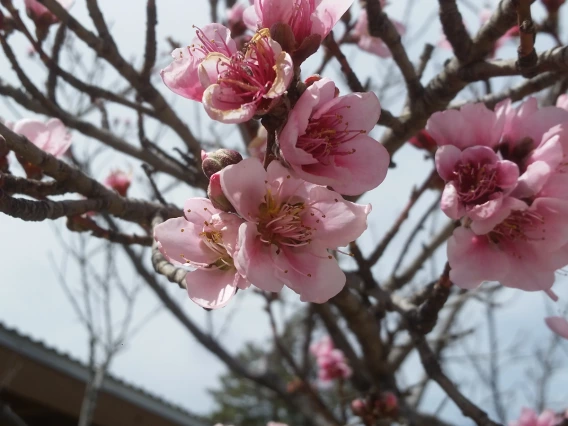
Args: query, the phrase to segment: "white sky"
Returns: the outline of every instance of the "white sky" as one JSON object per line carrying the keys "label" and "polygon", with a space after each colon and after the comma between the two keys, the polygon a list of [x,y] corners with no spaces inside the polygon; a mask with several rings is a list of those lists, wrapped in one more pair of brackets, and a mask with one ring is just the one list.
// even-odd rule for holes
{"label": "white sky", "polygon": [[[87,343],[84,331],[59,286],[49,255],[59,260],[63,257],[62,249],[55,238],[51,223],[26,223],[4,216],[0,216],[2,278],[0,282],[0,321],[85,361]],[[204,413],[212,408],[212,400],[204,390],[218,383],[216,377],[224,370],[223,366],[187,334],[169,314],[161,313],[148,324],[113,365],[112,372],[122,378],[195,412]],[[362,238],[363,246],[368,248],[384,234],[408,198],[412,185],[424,178],[427,171],[422,155],[407,146],[394,159],[400,166],[389,173],[385,182],[364,200],[373,204],[370,229]],[[246,340],[263,341],[268,335],[268,325],[259,300],[243,291],[228,308],[208,314],[189,301],[183,292],[170,285],[171,293],[193,319],[205,325],[206,315],[214,315],[215,323],[220,325],[229,317],[230,325],[222,335],[221,342],[231,351],[237,351]],[[526,338],[548,338],[549,334],[542,321],[546,302],[542,295],[508,292],[503,296],[507,308],[502,312],[499,333],[503,347],[513,344],[521,334]],[[158,7],[160,52],[170,51],[164,40],[168,36],[187,44],[193,36],[192,25],[202,26],[210,21],[205,0],[159,0]],[[115,22],[112,31],[125,55],[140,54],[144,45],[145,9],[143,1],[98,0],[109,22]],[[209,124],[193,102],[179,98],[175,101],[178,112],[196,127],[197,121],[203,134],[208,135]],[[421,22],[437,9],[433,0],[415,0],[410,22]],[[357,57],[357,71],[362,81],[376,70],[381,60],[363,53]],[[377,267],[378,278],[389,275],[393,259],[401,248],[401,241],[396,241]],[[440,28],[438,23],[424,33],[421,43],[410,49],[411,59],[415,61],[420,53],[423,40],[435,44],[439,40]],[[465,315],[462,328],[476,327],[483,316],[472,307]],[[89,22],[83,0],[78,0],[71,12],[83,22]],[[240,142],[238,134],[223,126],[215,128],[234,146]],[[429,67],[427,74],[438,68],[450,54],[442,51],[436,53]],[[391,94],[390,99],[381,98],[383,105],[396,114],[402,101]],[[434,194],[430,193],[413,212],[409,221],[411,225],[433,198]],[[392,1],[388,11],[392,16],[402,18],[405,2]],[[147,291],[139,307],[142,312],[150,310],[156,303],[153,296]],[[175,190],[168,199],[179,204],[191,195],[188,190]],[[109,157],[108,164],[101,165],[101,174],[97,178],[102,179],[109,168],[123,165],[122,160]],[[411,365],[405,375],[405,383],[417,382],[422,375]],[[13,76],[6,60],[0,60],[0,75],[12,82]],[[505,385],[515,388],[522,370],[507,375]],[[456,419],[457,424],[468,424],[451,406],[445,414]],[[510,402],[510,410],[515,413],[526,401],[518,399]],[[515,54],[515,46],[509,46],[499,52],[506,58]],[[557,290],[568,301],[568,290],[563,279]],[[144,179],[134,162],[128,161],[138,180]],[[536,47],[549,47],[550,41],[540,36]],[[334,63],[326,70],[329,76],[337,75],[338,66]],[[445,257],[442,249],[435,261],[438,270]],[[67,277],[71,283],[81,278],[72,270]],[[75,143],[84,145],[95,143],[78,136]],[[477,347],[485,345],[484,332],[480,332]],[[476,28],[475,18],[469,16],[468,21],[469,28]],[[440,395],[432,395],[433,408],[440,402]],[[0,103],[0,116],[10,116]],[[24,50],[28,46],[19,39],[15,42]],[[55,224],[66,233],[64,223],[60,220]],[[35,66],[32,60],[24,59],[32,71]],[[426,270],[421,275],[424,282],[430,278]],[[419,29],[411,28],[408,33],[411,37]],[[134,188],[134,194],[142,195],[140,188]],[[129,267],[125,265],[125,276],[129,277]],[[349,49],[348,56],[353,57],[355,50]],[[317,67],[317,60],[307,64]],[[15,4],[22,4],[24,0],[15,0]],[[440,215],[438,223],[446,220]],[[566,367],[563,378],[568,379]]]}

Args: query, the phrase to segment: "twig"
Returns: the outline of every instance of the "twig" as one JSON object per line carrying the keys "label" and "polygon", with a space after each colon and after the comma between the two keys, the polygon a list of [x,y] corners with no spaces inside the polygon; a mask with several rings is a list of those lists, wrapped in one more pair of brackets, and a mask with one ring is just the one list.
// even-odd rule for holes
{"label": "twig", "polygon": [[421,196],[430,186],[432,179],[437,176],[436,170],[433,170],[419,188],[414,188],[407,204],[391,228],[377,246],[367,261],[369,265],[374,265],[381,257],[392,240],[398,233],[402,225],[407,219],[412,208]]}
{"label": "twig", "polygon": [[463,22],[463,19],[455,0],[439,0],[440,10],[440,18],[444,33],[447,39],[451,44],[454,54],[458,60],[463,61],[469,58],[473,44],[470,36]]}
{"label": "twig", "polygon": [[537,72],[534,68],[536,66],[538,59],[534,46],[536,37],[536,29],[531,14],[531,8],[532,0],[517,0],[517,8],[518,22],[520,34],[520,44],[518,48],[518,58],[516,65],[522,76],[527,77],[534,77]]}

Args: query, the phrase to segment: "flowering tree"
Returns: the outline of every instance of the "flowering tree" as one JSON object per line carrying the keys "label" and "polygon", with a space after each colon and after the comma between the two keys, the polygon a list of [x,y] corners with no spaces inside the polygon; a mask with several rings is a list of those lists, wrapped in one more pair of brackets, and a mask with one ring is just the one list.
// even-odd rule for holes
{"label": "flowering tree", "polygon": [[[529,0],[501,0],[494,10],[478,10],[482,27],[474,35],[467,29],[461,11],[473,5],[452,0],[437,1],[443,33],[438,47],[451,50],[451,58],[426,77],[435,46],[425,43],[421,56],[414,62],[401,38],[409,24],[390,19],[388,2],[369,0],[355,6],[353,0],[253,0],[250,4],[226,0],[227,15],[217,17],[218,1],[210,0],[212,23],[193,29],[194,37],[173,45],[172,59],[158,65],[157,1],[146,1],[147,24],[144,55],[139,65],[123,57],[97,0],[85,0],[91,23],[76,20],[68,0],[29,0],[23,4],[1,0],[0,43],[15,75],[15,83],[0,82],[0,96],[31,116],[0,124],[0,212],[23,221],[66,219],[69,231],[87,233],[119,245],[139,276],[186,329],[236,376],[256,386],[270,403],[253,421],[283,420],[312,425],[389,424],[445,425],[448,419],[421,403],[432,380],[467,419],[479,425],[505,424],[510,416],[498,380],[501,369],[493,351],[487,362],[465,351],[491,397],[485,400],[469,393],[441,355],[450,344],[466,339],[469,332],[452,328],[460,311],[480,302],[487,315],[490,344],[496,350],[496,307],[492,299],[505,287],[558,299],[561,292],[552,290],[558,270],[568,265],[568,184],[566,170],[568,147],[568,53],[558,26],[562,1],[541,1],[547,12],[541,20],[532,19],[536,4]],[[264,368],[251,368],[199,327],[159,283],[164,278],[184,289],[196,305],[214,312],[242,297],[262,297],[273,334],[274,347],[255,356],[266,360]],[[392,200],[367,201],[388,182],[389,170],[416,175],[397,155],[407,142],[422,151],[429,171],[381,239],[369,235],[374,212]],[[103,147],[141,162],[152,194],[146,199],[129,198],[132,173],[117,169],[104,179],[91,171],[97,153],[80,154],[71,141],[79,134],[98,141]],[[200,103],[209,121],[238,127],[241,145],[219,143],[214,148],[193,133],[191,123],[172,106],[174,101]],[[343,53],[357,49],[392,62],[403,86],[379,82],[372,72],[364,85],[358,77],[363,71]],[[546,412],[548,401],[544,390],[512,425],[548,425],[565,423],[566,402]],[[555,333],[541,374],[534,378],[545,391],[553,374],[553,354],[568,336],[568,322],[561,316],[550,316],[545,322]],[[32,46],[45,72],[45,88],[24,67],[12,40],[23,36]],[[79,40],[97,56],[93,70],[73,71],[82,59],[67,64],[62,53],[75,51]],[[118,106],[137,116],[136,134],[125,132],[110,118]],[[426,376],[407,385],[401,377],[415,351]],[[168,189],[182,184],[193,195],[182,206],[167,202]],[[420,274],[424,266],[446,245],[443,273]],[[179,142],[175,147],[146,133],[148,129],[167,129]],[[103,71],[117,75],[124,89],[88,78]],[[535,50],[536,33],[551,35],[556,46],[549,50]],[[273,306],[290,302],[298,315],[277,319]],[[506,42],[518,46],[516,59],[494,59]],[[429,220],[436,229],[422,248],[415,238]],[[387,253],[399,239],[403,245],[398,260]],[[387,102],[390,85],[403,102]],[[440,210],[448,219],[441,226],[432,220]],[[420,204],[428,192],[437,194],[429,206]],[[250,424],[236,414],[224,422]],[[342,72],[326,72],[335,60]],[[425,212],[409,223],[419,205]],[[141,256],[137,246],[152,247]],[[511,77],[504,86],[497,77]]]}

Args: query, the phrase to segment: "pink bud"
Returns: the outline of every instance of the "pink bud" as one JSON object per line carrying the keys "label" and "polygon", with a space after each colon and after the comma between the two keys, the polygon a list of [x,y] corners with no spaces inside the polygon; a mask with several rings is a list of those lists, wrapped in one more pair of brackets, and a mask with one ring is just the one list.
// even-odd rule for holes
{"label": "pink bud", "polygon": [[131,184],[132,179],[131,175],[124,172],[120,170],[116,170],[111,172],[104,182],[104,185],[116,191],[121,196],[125,197],[129,188]]}
{"label": "pink bud", "polygon": [[234,208],[224,194],[221,187],[220,172],[218,172],[212,175],[211,175],[207,192],[208,197],[215,208],[223,211],[230,212],[235,212]]}
{"label": "pink bud", "polygon": [[398,409],[398,400],[396,396],[391,392],[385,392],[382,397],[384,405],[386,411],[390,412],[394,410]]}
{"label": "pink bud", "polygon": [[203,150],[201,155],[202,159],[202,169],[205,175],[210,178],[216,173],[224,169],[225,167],[239,163],[243,159],[240,153],[236,151],[228,149],[221,149],[208,153],[204,153]]}
{"label": "pink bud", "polygon": [[361,399],[356,399],[351,402],[351,409],[354,415],[361,417],[367,414],[368,408],[367,410],[367,405],[365,401]]}
{"label": "pink bud", "polygon": [[409,143],[419,149],[423,149],[432,152],[436,150],[437,146],[436,142],[430,135],[427,131],[423,129],[410,139]]}

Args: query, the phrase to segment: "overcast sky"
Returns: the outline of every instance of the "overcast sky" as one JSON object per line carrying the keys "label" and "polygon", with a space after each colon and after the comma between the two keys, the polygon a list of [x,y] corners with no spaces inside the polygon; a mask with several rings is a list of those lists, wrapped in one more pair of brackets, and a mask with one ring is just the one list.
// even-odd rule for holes
{"label": "overcast sky", "polygon": [[[2,278],[0,282],[0,321],[82,360],[86,360],[87,346],[85,334],[57,281],[53,258],[58,264],[64,256],[61,246],[54,237],[54,226],[66,233],[63,221],[52,223],[26,223],[1,215],[0,220]],[[223,366],[188,335],[169,314],[162,312],[148,323],[113,364],[112,372],[122,378],[195,412],[204,413],[211,409],[212,401],[205,389],[217,383],[217,376],[224,370]],[[408,198],[412,185],[424,178],[427,170],[423,155],[406,146],[394,160],[402,166],[392,170],[384,183],[363,200],[373,204],[370,229],[362,238],[363,246],[368,248],[384,234]],[[247,340],[264,341],[268,335],[268,325],[259,299],[242,291],[227,308],[208,314],[189,301],[184,292],[177,290],[170,284],[171,293],[191,317],[205,325],[206,315],[213,316],[217,330],[227,319],[231,320],[221,336],[221,342],[233,353]],[[521,333],[526,337],[548,338],[549,334],[542,321],[546,307],[554,310],[541,295],[507,292],[503,296],[506,308],[502,313],[499,334],[504,347],[516,341]],[[158,37],[161,53],[170,51],[164,39],[168,36],[188,44],[193,36],[192,25],[201,26],[209,22],[208,8],[203,0],[158,0]],[[125,56],[139,55],[144,46],[145,8],[142,1],[98,0],[109,22],[113,22],[112,32]],[[436,44],[440,37],[440,27],[437,23],[423,32],[420,24],[436,11],[435,0],[414,1],[410,23],[417,23],[407,31],[411,39],[421,34],[420,43],[409,49],[411,59],[416,61],[424,41]],[[194,102],[180,98],[174,101],[180,114],[205,135],[209,135],[209,124]],[[138,182],[143,179],[137,163],[107,156],[96,177],[102,179],[109,168],[126,165],[132,169]],[[356,64],[362,80],[376,72],[381,60],[363,53],[357,56]],[[375,269],[379,277],[387,276],[391,271],[393,258],[402,246],[398,240]],[[483,316],[473,307],[461,317],[467,320],[463,328],[475,327]],[[138,306],[140,315],[153,309],[157,300],[147,291]],[[450,55],[447,51],[436,52],[427,72],[429,76]],[[84,23],[89,22],[83,0],[77,0],[71,12]],[[222,126],[216,128],[232,146],[240,142],[238,133]],[[187,189],[179,189],[170,194],[170,201],[180,204],[193,193]],[[406,2],[392,2],[387,11],[394,17],[402,18]],[[383,104],[396,114],[402,101],[393,97],[381,98]],[[436,195],[430,192],[411,216],[410,225]],[[403,379],[409,384],[417,381],[421,375],[418,369],[409,367]],[[0,62],[0,75],[10,81],[15,80],[3,56]],[[559,275],[558,293],[568,300],[568,290],[565,277]],[[96,143],[78,136],[74,142],[81,150]],[[442,248],[431,267],[439,271],[444,261],[444,252]],[[66,276],[71,285],[81,278],[72,267]],[[503,57],[515,55],[515,47],[511,45],[499,51]],[[513,388],[519,376],[511,373],[505,383]],[[477,28],[476,17],[467,15],[466,19],[470,28]],[[539,39],[538,47],[547,48],[551,42],[544,37]],[[123,271],[127,280],[135,280],[126,263]],[[337,75],[337,66],[334,62],[327,70],[329,76]],[[0,116],[10,117],[10,112],[0,103]],[[517,410],[524,400],[511,401],[511,410]],[[460,420],[456,410],[450,407],[446,414]],[[28,46],[18,38],[15,43],[24,51]],[[426,269],[421,276],[425,283],[432,271]],[[134,187],[133,195],[143,195],[143,189]],[[35,66],[32,60],[23,59],[32,71]],[[348,57],[354,57],[355,49],[348,49]],[[433,405],[440,401],[435,393],[432,397]],[[389,73],[383,69],[381,78],[388,78]],[[439,214],[438,225],[447,219]],[[538,14],[543,14],[540,5],[535,5]],[[313,59],[308,65],[317,66],[317,61]],[[290,300],[297,300],[296,295],[290,294]],[[22,4],[24,0],[15,0],[15,4]]]}

